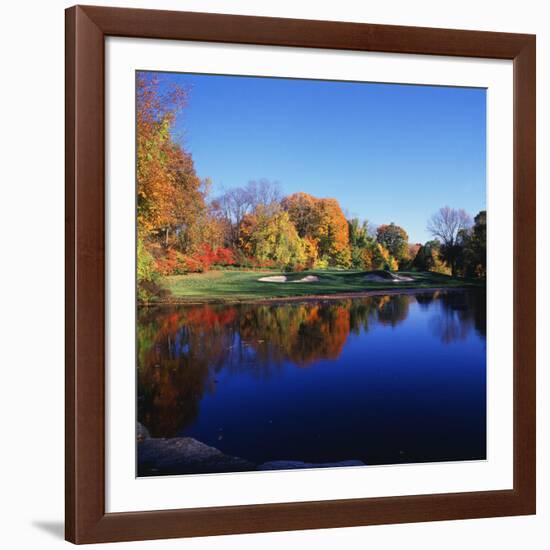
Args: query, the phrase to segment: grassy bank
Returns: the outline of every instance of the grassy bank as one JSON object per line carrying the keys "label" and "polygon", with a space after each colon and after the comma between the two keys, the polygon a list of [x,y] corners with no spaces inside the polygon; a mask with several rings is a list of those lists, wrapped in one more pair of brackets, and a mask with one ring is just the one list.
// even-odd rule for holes
{"label": "grassy bank", "polygon": [[[365,280],[366,271],[316,270],[287,274],[288,282],[284,283],[264,282],[258,281],[259,277],[277,275],[272,271],[245,271],[229,270],[227,271],[211,271],[207,273],[172,276],[163,280],[163,287],[170,292],[160,301],[169,303],[180,302],[212,302],[246,301],[278,298],[282,299],[297,296],[309,296],[354,293],[387,289],[395,290],[408,289],[483,286],[484,282],[476,280],[468,280],[430,272],[400,272],[400,274],[413,278],[413,281],[395,283],[390,280],[386,282],[374,282]],[[320,279],[316,282],[304,283],[293,282],[308,275],[315,275]]]}

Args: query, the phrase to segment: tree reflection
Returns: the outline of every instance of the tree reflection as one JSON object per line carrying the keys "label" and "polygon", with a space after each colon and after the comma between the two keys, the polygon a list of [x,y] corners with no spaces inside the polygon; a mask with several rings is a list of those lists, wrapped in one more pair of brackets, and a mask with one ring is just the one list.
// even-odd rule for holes
{"label": "tree reflection", "polygon": [[143,307],[139,312],[137,333],[138,343],[138,415],[142,423],[147,426],[153,436],[164,437],[175,435],[181,426],[191,423],[198,415],[198,404],[205,392],[214,390],[214,375],[223,365],[226,352],[232,341],[232,331],[228,330],[235,318],[235,312],[230,310],[214,311],[210,309],[187,309],[184,315],[178,310],[156,310]]}
{"label": "tree reflection", "polygon": [[289,360],[299,366],[307,366],[320,359],[338,359],[350,331],[350,314],[351,300],[337,303],[310,303],[279,306],[273,305],[245,308],[240,326],[240,333],[243,341],[255,350],[258,363],[263,364],[279,363]]}
{"label": "tree reflection", "polygon": [[420,293],[415,296],[417,302],[421,308],[425,310],[429,308],[432,303],[440,296],[440,291],[434,291],[432,292],[426,292]]}
{"label": "tree reflection", "polygon": [[452,291],[441,293],[438,297],[438,302],[440,306],[439,312],[430,319],[432,330],[444,343],[449,343],[464,340],[473,328],[481,337],[486,338],[486,294],[484,290],[479,290],[470,292],[460,292]]}
{"label": "tree reflection", "polygon": [[373,301],[377,302],[377,308],[378,312],[377,319],[381,324],[394,327],[405,320],[408,316],[410,303],[415,300],[414,296],[403,294],[401,295],[389,295],[373,298]]}
{"label": "tree reflection", "polygon": [[484,295],[460,292],[434,292],[411,295],[389,295],[347,300],[306,301],[301,303],[175,306],[168,308],[139,308],[137,329],[138,353],[138,416],[154,437],[172,437],[197,418],[201,399],[209,392],[214,392],[220,371],[246,371],[254,376],[270,376],[284,363],[290,362],[299,367],[308,367],[322,360],[337,360],[341,354],[349,335],[368,331],[373,324],[395,327],[407,318],[411,304],[418,302],[423,309],[438,302],[440,311],[431,320],[432,331],[445,343],[463,339],[472,328],[485,336],[485,306]]}

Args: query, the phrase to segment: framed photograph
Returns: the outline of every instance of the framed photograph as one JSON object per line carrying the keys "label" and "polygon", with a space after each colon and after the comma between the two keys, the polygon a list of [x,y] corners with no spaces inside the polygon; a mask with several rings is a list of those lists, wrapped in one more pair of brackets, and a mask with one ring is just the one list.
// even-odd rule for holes
{"label": "framed photograph", "polygon": [[535,438],[535,37],[530,35],[164,11],[77,6],[66,10],[66,539],[86,543],[534,514],[536,502]]}

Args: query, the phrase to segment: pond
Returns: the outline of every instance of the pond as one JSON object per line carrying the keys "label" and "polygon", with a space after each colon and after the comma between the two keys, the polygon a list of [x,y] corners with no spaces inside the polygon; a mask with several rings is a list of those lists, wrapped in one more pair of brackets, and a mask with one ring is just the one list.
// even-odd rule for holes
{"label": "pond", "polygon": [[232,456],[241,457],[255,464],[280,460],[320,463],[359,460],[369,465],[484,459],[486,455],[486,293],[480,289],[414,292],[349,299],[227,305],[211,304],[140,308],[138,314],[138,421],[146,427],[152,438],[191,437]]}

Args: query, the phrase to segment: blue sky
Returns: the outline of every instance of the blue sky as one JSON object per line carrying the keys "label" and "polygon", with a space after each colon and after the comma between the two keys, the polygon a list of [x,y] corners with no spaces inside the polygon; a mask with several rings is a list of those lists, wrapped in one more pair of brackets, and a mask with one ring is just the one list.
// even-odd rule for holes
{"label": "blue sky", "polygon": [[428,218],[442,205],[463,208],[473,216],[486,207],[486,93],[484,89],[226,76],[159,73],[162,87],[174,83],[190,87],[189,105],[177,119],[175,135],[193,156],[198,176],[212,178],[214,194],[225,188],[244,185],[251,180],[264,178],[279,182],[285,195],[302,190],[318,197],[337,198],[346,214],[368,220],[375,225],[394,222],[406,229],[412,242],[424,242],[430,238],[426,228]]}

